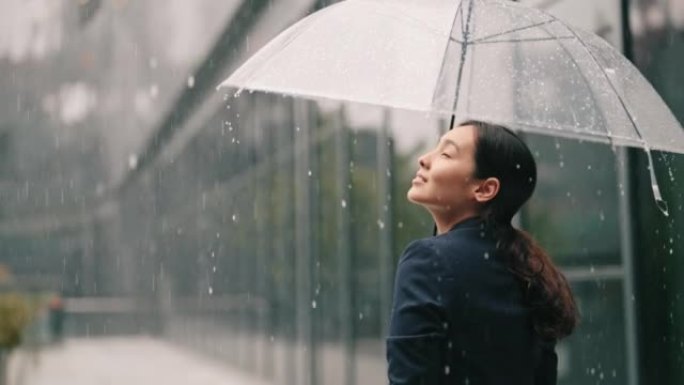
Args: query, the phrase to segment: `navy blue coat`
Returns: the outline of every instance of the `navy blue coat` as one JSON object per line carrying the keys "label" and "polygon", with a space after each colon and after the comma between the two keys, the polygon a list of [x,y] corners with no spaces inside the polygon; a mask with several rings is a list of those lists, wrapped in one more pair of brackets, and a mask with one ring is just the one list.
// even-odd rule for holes
{"label": "navy blue coat", "polygon": [[484,228],[480,217],[472,217],[458,223],[447,233],[414,241],[408,245],[399,261],[396,273],[390,327],[386,342],[389,381],[391,385],[415,384],[438,385],[442,384],[497,385],[541,385],[556,384],[557,357],[555,351],[555,341],[544,341],[533,331],[529,308],[523,303],[522,290],[514,275],[508,271],[496,253],[496,241]]}

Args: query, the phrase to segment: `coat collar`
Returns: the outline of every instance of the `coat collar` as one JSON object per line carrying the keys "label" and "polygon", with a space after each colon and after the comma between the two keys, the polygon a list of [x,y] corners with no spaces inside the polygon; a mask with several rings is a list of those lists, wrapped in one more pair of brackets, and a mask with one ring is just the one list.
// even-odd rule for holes
{"label": "coat collar", "polygon": [[483,228],[483,219],[479,216],[473,216],[460,221],[455,224],[449,229],[447,233],[456,230],[475,228]]}

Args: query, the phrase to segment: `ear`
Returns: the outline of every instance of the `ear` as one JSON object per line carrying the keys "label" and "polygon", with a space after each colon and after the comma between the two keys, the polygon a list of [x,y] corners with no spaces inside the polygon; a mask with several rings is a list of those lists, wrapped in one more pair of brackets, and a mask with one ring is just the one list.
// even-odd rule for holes
{"label": "ear", "polygon": [[481,182],[475,191],[474,196],[475,200],[480,203],[484,203],[489,201],[495,198],[499,191],[500,187],[500,182],[498,178],[493,177],[489,177]]}

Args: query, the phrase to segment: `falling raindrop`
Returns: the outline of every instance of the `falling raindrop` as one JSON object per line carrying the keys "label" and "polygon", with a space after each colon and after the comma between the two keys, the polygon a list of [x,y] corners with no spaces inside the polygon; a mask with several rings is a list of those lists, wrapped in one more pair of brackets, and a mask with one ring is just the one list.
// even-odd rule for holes
{"label": "falling raindrop", "polygon": [[520,169],[521,165],[520,167],[520,164],[516,164],[516,169]]}
{"label": "falling raindrop", "polygon": [[312,176],[312,172],[309,168],[308,172],[308,176],[311,177]]}
{"label": "falling raindrop", "polygon": [[559,163],[560,168],[563,168],[564,167],[564,163],[565,162],[561,161]]}
{"label": "falling raindrop", "polygon": [[208,289],[208,294],[211,295],[213,294],[213,288],[210,286]]}
{"label": "falling raindrop", "polygon": [[449,375],[450,371],[450,369],[449,365],[446,365],[444,368],[444,373],[445,375]]}
{"label": "falling raindrop", "polygon": [[317,308],[317,304],[315,300],[313,300],[311,306],[314,310],[315,309]]}
{"label": "falling raindrop", "polygon": [[217,268],[216,270],[216,266],[213,266],[212,269],[213,272],[216,272]]}
{"label": "falling raindrop", "polygon": [[487,259],[489,259],[489,253],[487,252],[484,253],[484,258]]}
{"label": "falling raindrop", "polygon": [[232,221],[235,223],[237,223],[239,218],[238,215],[239,214],[233,214],[232,217]]}
{"label": "falling raindrop", "polygon": [[381,220],[377,220],[377,224],[380,230],[384,229],[384,225],[385,226],[383,221]]}
{"label": "falling raindrop", "polygon": [[129,154],[128,164],[130,169],[132,170],[136,168],[138,163],[138,158],[135,154],[131,154],[130,156]]}
{"label": "falling raindrop", "polygon": [[193,88],[195,84],[195,79],[193,75],[189,76],[187,80],[187,84],[188,88]]}
{"label": "falling raindrop", "polygon": [[358,315],[359,320],[362,320],[364,316],[362,312],[361,311]]}
{"label": "falling raindrop", "polygon": [[346,208],[347,205],[346,200],[342,199],[341,202],[341,206],[342,208]]}

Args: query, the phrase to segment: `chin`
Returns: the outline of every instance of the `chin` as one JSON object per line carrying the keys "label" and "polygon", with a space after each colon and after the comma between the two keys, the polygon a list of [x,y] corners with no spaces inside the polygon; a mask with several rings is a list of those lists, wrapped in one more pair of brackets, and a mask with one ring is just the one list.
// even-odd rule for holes
{"label": "chin", "polygon": [[406,195],[407,200],[412,203],[422,205],[424,201],[420,199],[420,195],[416,193],[413,189],[409,189]]}

